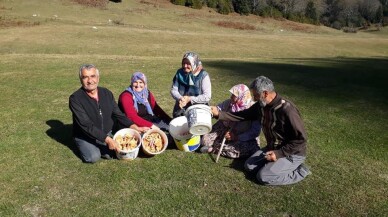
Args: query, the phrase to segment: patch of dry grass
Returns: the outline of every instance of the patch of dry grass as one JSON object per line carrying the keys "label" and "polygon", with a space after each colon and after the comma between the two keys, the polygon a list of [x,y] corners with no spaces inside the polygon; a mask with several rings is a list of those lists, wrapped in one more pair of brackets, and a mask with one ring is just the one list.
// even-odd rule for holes
{"label": "patch of dry grass", "polygon": [[94,7],[98,8],[105,9],[107,5],[109,2],[109,0],[71,0],[73,1],[84,6],[89,7]]}
{"label": "patch of dry grass", "polygon": [[0,28],[17,27],[30,27],[40,25],[40,22],[36,21],[32,22],[30,21],[26,21],[15,19],[11,19],[0,16]]}
{"label": "patch of dry grass", "polygon": [[215,25],[218,26],[226,28],[229,28],[243,30],[255,30],[255,26],[248,24],[240,22],[224,21],[217,21],[219,22],[214,22]]}

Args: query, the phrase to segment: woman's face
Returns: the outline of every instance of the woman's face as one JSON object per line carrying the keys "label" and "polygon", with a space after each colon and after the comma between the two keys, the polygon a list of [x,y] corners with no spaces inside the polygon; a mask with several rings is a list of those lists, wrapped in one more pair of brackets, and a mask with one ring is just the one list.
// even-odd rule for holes
{"label": "woman's face", "polygon": [[182,68],[186,73],[190,73],[192,71],[192,67],[190,61],[188,59],[184,59],[182,62]]}
{"label": "woman's face", "polygon": [[139,92],[140,92],[144,89],[145,85],[143,81],[139,79],[140,80],[137,80],[132,83],[132,87],[134,91]]}
{"label": "woman's face", "polygon": [[231,98],[230,96],[231,100],[232,103],[237,103],[238,99],[238,97],[233,94],[231,94]]}

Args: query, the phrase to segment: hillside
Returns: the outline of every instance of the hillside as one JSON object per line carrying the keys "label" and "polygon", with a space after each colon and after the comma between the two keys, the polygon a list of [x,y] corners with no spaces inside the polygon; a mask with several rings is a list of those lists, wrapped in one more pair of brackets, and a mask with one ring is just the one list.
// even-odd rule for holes
{"label": "hillside", "polygon": [[[125,0],[121,3],[109,2],[105,8],[86,7],[69,0],[0,0],[0,151],[0,216],[248,216],[385,216],[388,211],[387,199],[388,169],[387,145],[388,137],[388,94],[386,88],[388,61],[388,29],[350,34],[324,27],[238,14],[221,15],[208,8],[196,10],[171,4],[168,0]],[[147,75],[148,87],[154,94],[159,105],[170,115],[174,101],[170,94],[172,78],[181,64],[182,55],[189,50],[197,52],[210,76],[212,91],[211,105],[215,105],[230,97],[229,89],[238,83],[247,84],[261,74],[273,79],[277,92],[296,104],[302,116],[308,136],[306,164],[310,167],[313,174],[295,185],[272,187],[260,185],[243,171],[244,159],[221,158],[216,164],[213,156],[196,152],[188,153],[172,148],[155,157],[140,155],[134,161],[102,160],[92,165],[82,163],[72,138],[72,117],[69,107],[69,96],[80,87],[79,66],[85,63],[94,63],[100,70],[100,85],[111,90],[116,100],[119,95],[128,86],[132,72],[141,71]],[[267,144],[262,133],[260,139],[263,148]]]}

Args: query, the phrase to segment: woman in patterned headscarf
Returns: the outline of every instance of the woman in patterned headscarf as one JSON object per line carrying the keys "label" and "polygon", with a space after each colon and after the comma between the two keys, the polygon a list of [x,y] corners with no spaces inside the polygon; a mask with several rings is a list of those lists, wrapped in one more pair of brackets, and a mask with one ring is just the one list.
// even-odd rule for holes
{"label": "woman in patterned headscarf", "polygon": [[186,52],[182,59],[182,67],[178,69],[173,79],[172,87],[170,92],[172,96],[176,102],[174,106],[173,113],[174,117],[180,116],[184,114],[185,109],[194,104],[209,104],[211,97],[211,85],[210,78],[208,74],[203,68],[202,63],[199,58],[198,54],[191,52]]}
{"label": "woman in patterned headscarf", "polygon": [[[259,149],[259,142],[257,139],[261,129],[260,121],[245,121],[239,122],[219,121],[214,124],[210,133],[204,135],[201,143],[203,146],[200,152],[211,152],[218,153],[222,141],[225,136],[226,140],[225,145],[220,155],[231,158],[240,158],[249,157]],[[229,91],[231,93],[231,97],[218,105],[217,107],[220,111],[235,112],[244,110],[250,107],[253,103],[249,88],[243,84],[239,84],[232,87]]]}
{"label": "woman in patterned headscarf", "polygon": [[153,128],[159,128],[163,129],[168,130],[168,125],[171,119],[162,109],[157,103],[152,93],[148,89],[146,76],[141,72],[136,72],[132,74],[130,86],[119,96],[118,104],[121,110],[125,113],[127,117],[139,126]]}

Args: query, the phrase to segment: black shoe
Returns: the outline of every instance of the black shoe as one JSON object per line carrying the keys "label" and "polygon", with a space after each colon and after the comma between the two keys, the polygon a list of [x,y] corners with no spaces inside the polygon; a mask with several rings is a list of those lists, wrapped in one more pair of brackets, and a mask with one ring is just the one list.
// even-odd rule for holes
{"label": "black shoe", "polygon": [[109,154],[102,154],[101,157],[103,159],[110,160],[114,158]]}

